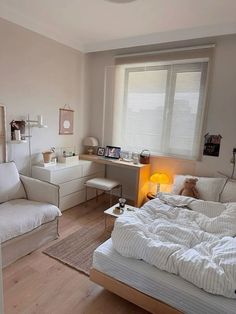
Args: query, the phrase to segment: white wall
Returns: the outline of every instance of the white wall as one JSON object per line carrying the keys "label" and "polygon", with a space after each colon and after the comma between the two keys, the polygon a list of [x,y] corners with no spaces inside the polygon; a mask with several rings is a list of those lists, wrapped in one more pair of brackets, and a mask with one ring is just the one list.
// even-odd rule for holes
{"label": "white wall", "polygon": [[[53,146],[60,147],[76,146],[77,150],[81,150],[81,139],[88,134],[89,105],[85,88],[86,79],[86,73],[85,69],[87,57],[83,54],[47,38],[4,20],[0,18],[0,103],[4,104],[7,109],[8,135],[10,138],[10,131],[9,122],[13,119],[25,119],[29,113],[31,119],[35,119],[38,114],[42,114],[49,129],[33,129],[32,145],[33,157],[41,158],[41,152],[48,149]],[[74,111],[74,135],[59,135],[59,109],[68,103]],[[9,159],[15,160],[18,167],[22,172],[27,172],[28,164],[28,144],[8,145],[9,155]]]}
{"label": "white wall", "polygon": [[[215,54],[212,69],[212,75],[210,85],[208,101],[208,111],[204,133],[221,134],[223,138],[220,151],[220,157],[215,157],[203,156],[201,161],[197,162],[170,158],[156,157],[152,157],[152,172],[157,171],[165,171],[171,176],[177,173],[193,174],[209,176],[216,175],[218,170],[230,175],[232,168],[230,161],[233,147],[236,147],[236,90],[235,86],[236,72],[236,35],[194,41],[169,44],[160,48],[167,48],[210,43],[216,43]],[[91,134],[96,135],[101,141],[103,97],[103,91],[104,87],[103,83],[105,66],[109,66],[114,64],[114,58],[115,54],[142,51],[152,51],[161,47],[157,46],[129,49],[124,50],[95,53],[89,54],[90,64],[91,85],[90,88],[92,93],[91,98],[92,113],[91,122]],[[108,174],[114,176],[122,181],[126,187],[126,194],[130,197],[133,193],[133,176],[120,171],[119,172],[109,169]]]}

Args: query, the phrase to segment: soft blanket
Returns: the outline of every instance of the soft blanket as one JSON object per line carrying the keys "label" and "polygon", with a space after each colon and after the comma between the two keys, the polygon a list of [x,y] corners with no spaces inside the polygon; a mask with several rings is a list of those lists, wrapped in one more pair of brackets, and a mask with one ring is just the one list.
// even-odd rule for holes
{"label": "soft blanket", "polygon": [[[202,201],[187,197],[179,196],[161,195],[159,199],[153,200],[147,203],[139,210],[120,217],[116,220],[112,236],[113,246],[120,254],[124,256],[143,260],[163,270],[176,274],[189,281],[208,292],[225,296],[231,298],[236,298],[236,237],[236,203],[226,204],[222,204],[211,202],[205,203]],[[211,214],[207,216],[202,212],[207,211],[208,206]],[[218,215],[214,217],[213,212],[214,208]]]}

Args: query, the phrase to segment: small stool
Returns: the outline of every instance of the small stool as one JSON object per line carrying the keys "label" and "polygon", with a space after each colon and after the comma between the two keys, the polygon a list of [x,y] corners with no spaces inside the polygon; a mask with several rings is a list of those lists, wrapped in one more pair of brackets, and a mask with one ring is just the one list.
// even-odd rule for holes
{"label": "small stool", "polygon": [[87,181],[86,181],[85,185],[86,189],[86,203],[87,201],[87,188],[95,188],[96,190],[96,201],[98,197],[98,190],[108,191],[110,195],[110,206],[112,206],[112,199],[113,193],[112,193],[114,189],[119,188],[120,190],[120,197],[122,197],[122,186],[119,182],[105,178],[94,178]]}

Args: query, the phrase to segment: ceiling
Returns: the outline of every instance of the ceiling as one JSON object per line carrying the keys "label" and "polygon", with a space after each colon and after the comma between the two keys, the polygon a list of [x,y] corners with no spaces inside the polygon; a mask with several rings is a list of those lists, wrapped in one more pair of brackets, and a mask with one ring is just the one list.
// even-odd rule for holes
{"label": "ceiling", "polygon": [[198,38],[215,36],[236,33],[236,0],[137,0],[133,2],[125,3],[117,3],[100,0],[0,0],[0,17],[10,21],[69,46],[84,52],[89,52],[144,45]]}

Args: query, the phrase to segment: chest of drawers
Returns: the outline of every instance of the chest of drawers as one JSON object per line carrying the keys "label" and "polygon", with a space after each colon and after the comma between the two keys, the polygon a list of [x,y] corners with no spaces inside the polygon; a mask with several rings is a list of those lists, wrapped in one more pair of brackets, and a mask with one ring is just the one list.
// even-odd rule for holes
{"label": "chest of drawers", "polygon": [[[77,205],[85,201],[85,192],[84,183],[88,180],[92,178],[99,177],[104,177],[105,169],[104,165],[103,165],[89,161],[79,160],[78,162],[69,165],[63,164],[59,164],[46,168],[38,166],[32,166],[32,177],[38,179],[59,185],[60,188],[59,193],[59,206],[62,211]],[[95,196],[95,191],[89,190],[88,198],[90,199]]]}

